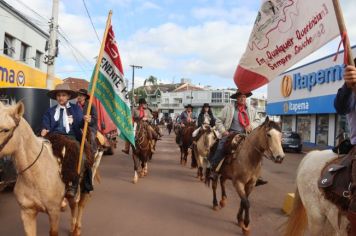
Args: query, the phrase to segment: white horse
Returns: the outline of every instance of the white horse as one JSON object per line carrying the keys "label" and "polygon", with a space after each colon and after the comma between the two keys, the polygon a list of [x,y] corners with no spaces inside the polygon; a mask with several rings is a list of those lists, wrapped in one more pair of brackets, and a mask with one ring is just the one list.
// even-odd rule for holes
{"label": "white horse", "polygon": [[318,187],[318,180],[320,177],[321,172],[327,163],[333,160],[338,156],[330,150],[325,150],[323,151],[313,151],[307,154],[301,162],[297,171],[296,183],[297,187],[295,195],[293,210],[288,220],[284,235],[289,236],[297,236],[304,235],[307,229],[309,230],[309,235],[314,236],[340,236],[347,235],[347,230],[348,220],[342,214],[339,220],[339,209],[331,202],[324,198],[323,194]]}
{"label": "white horse", "polygon": [[[27,121],[22,117],[24,113],[24,106],[21,102],[12,106],[4,106],[0,101],[0,157],[5,156],[12,156],[18,175],[17,181],[14,190],[15,196],[21,208],[21,216],[26,236],[37,236],[36,217],[39,212],[43,212],[49,215],[50,227],[50,235],[57,236],[58,232],[61,208],[61,204],[64,198],[65,187],[60,175],[60,166],[56,158],[53,154],[51,144],[42,138],[36,137]],[[71,233],[74,235],[80,235],[83,210],[85,205],[89,198],[89,194],[80,194],[79,200],[73,199],[68,199],[72,212]]]}

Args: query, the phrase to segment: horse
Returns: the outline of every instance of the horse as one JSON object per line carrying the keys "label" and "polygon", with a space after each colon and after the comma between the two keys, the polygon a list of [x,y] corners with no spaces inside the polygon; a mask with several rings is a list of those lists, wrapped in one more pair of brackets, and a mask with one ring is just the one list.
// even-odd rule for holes
{"label": "horse", "polygon": [[[0,103],[0,140],[0,157],[7,156],[11,156],[14,161],[15,166],[18,176],[14,191],[15,196],[21,208],[21,217],[24,227],[25,234],[28,236],[33,236],[37,235],[37,230],[36,219],[39,212],[43,212],[49,215],[50,229],[49,235],[54,236],[58,236],[58,230],[62,203],[64,199],[65,187],[61,177],[61,169],[56,156],[54,155],[50,142],[35,135],[31,127],[23,117],[24,111],[24,106],[21,101],[15,105],[4,105]],[[70,231],[72,235],[81,235],[82,217],[83,209],[89,198],[89,194],[79,194],[78,199],[68,199],[72,212],[71,228]],[[62,151],[63,155],[66,152],[65,147]]]}
{"label": "horse", "polygon": [[134,167],[134,175],[133,182],[135,185],[138,181],[138,177],[139,162],[141,162],[141,170],[139,174],[139,177],[142,177],[147,176],[148,172],[148,164],[147,164],[149,159],[152,155],[151,146],[148,133],[148,123],[144,121],[140,121],[138,124],[138,131],[136,132],[135,139],[135,147],[132,148],[133,152],[132,159],[133,157]]}
{"label": "horse", "polygon": [[[225,160],[219,171],[222,194],[222,198],[219,205],[223,208],[226,204],[227,195],[225,189],[225,183],[227,179],[232,180],[234,187],[240,198],[240,205],[237,216],[238,226],[242,228],[242,232],[247,236],[250,232],[249,224],[250,222],[250,216],[249,211],[250,207],[250,203],[248,198],[252,191],[260,174],[263,156],[277,163],[282,163],[285,155],[282,148],[281,139],[282,134],[279,125],[267,117],[263,124],[262,124],[250,133],[239,146],[237,151],[234,152],[230,161]],[[218,181],[217,179],[212,182],[213,194],[213,209],[218,211],[218,203],[216,195],[216,190]]]}
{"label": "horse", "polygon": [[332,236],[336,235],[340,236],[344,235],[348,235],[347,230],[348,220],[341,212],[337,206],[330,201],[326,199],[323,193],[318,186],[318,180],[322,171],[326,165],[336,159],[337,155],[330,150],[326,150],[320,151],[316,150],[308,153],[303,159],[299,165],[297,172],[296,183],[297,187],[295,193],[293,208],[286,225],[284,235],[289,236],[297,236],[304,235],[305,230],[308,228],[311,236],[323,235],[327,236],[328,235]]}
{"label": "horse", "polygon": [[171,132],[173,127],[173,122],[171,121],[169,121],[166,127],[169,135],[170,135]]}
{"label": "horse", "polygon": [[210,148],[211,148],[218,138],[218,136],[214,128],[213,128],[209,125],[203,125],[200,130],[199,132],[202,132],[200,137],[196,142],[196,143],[193,147],[194,156],[195,156],[198,168],[197,174],[197,178],[199,178],[202,182],[204,179],[204,174],[202,173],[205,173],[208,165],[208,161],[207,158],[210,152]]}
{"label": "horse", "polygon": [[[187,161],[188,153],[188,149],[191,148],[193,142],[192,138],[192,134],[196,128],[196,124],[194,122],[190,122],[185,124],[185,128],[184,126],[181,130],[181,136],[182,142],[180,146],[181,157],[180,158],[180,164],[182,165],[186,165]],[[192,157],[191,167],[194,168],[196,167],[196,161],[194,156],[194,152],[192,151],[191,155],[192,155],[191,159]]]}

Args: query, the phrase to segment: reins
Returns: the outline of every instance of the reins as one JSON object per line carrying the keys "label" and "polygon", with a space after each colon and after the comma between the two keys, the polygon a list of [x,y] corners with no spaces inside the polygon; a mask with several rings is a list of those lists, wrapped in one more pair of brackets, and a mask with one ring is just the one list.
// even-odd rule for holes
{"label": "reins", "polygon": [[21,175],[22,174],[33,166],[38,160],[42,153],[44,146],[44,141],[42,141],[42,144],[41,149],[35,160],[27,167],[21,171],[17,173],[19,174],[17,175]]}
{"label": "reins", "polygon": [[[268,148],[266,150],[270,153],[268,154],[272,154],[272,155],[266,155],[265,152],[263,152],[256,147],[256,145],[253,145],[251,143],[246,137],[245,141],[248,141],[250,145],[254,146],[253,147],[259,154],[267,159],[272,161],[276,161],[274,157],[273,156],[272,152],[272,151],[268,145],[267,144]],[[267,138],[267,134],[265,134],[266,138],[265,136],[265,140],[269,140]]]}

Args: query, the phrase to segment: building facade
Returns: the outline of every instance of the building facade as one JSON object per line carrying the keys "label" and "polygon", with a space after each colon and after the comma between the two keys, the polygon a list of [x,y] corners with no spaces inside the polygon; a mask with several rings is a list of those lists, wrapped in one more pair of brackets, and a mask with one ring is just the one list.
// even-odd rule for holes
{"label": "building facade", "polygon": [[[44,62],[45,58],[45,48],[49,35],[34,24],[27,17],[4,1],[0,0],[0,17],[1,21],[0,34],[0,87],[23,87],[46,88],[46,73],[47,67]],[[57,79],[55,83],[60,82]]]}
{"label": "building facade", "polygon": [[[341,133],[348,130],[348,126],[345,116],[337,115],[333,104],[338,88],[343,85],[343,74],[344,68],[343,61],[343,54],[339,55],[336,61],[334,61],[335,54],[333,54],[294,69],[284,73],[274,80],[268,86],[267,115],[277,115],[281,116],[282,128],[285,131],[295,131],[301,135],[304,145],[317,146],[323,148],[328,148],[336,144],[336,137]],[[353,53],[356,53],[355,45],[352,49]]]}

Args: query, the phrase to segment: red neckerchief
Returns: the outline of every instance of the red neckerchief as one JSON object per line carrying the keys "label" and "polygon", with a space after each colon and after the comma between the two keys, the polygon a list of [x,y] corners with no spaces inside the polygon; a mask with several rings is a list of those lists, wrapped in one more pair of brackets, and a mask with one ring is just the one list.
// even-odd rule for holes
{"label": "red neckerchief", "polygon": [[246,109],[245,105],[237,105],[238,113],[238,118],[239,122],[241,125],[241,126],[245,128],[250,125],[250,123],[248,115],[246,111]]}
{"label": "red neckerchief", "polygon": [[144,108],[145,107],[141,106],[139,108],[139,118],[142,119],[143,118],[145,114],[144,113]]}
{"label": "red neckerchief", "polygon": [[83,111],[85,104],[85,102],[83,105],[79,102],[77,102],[77,104]]}

